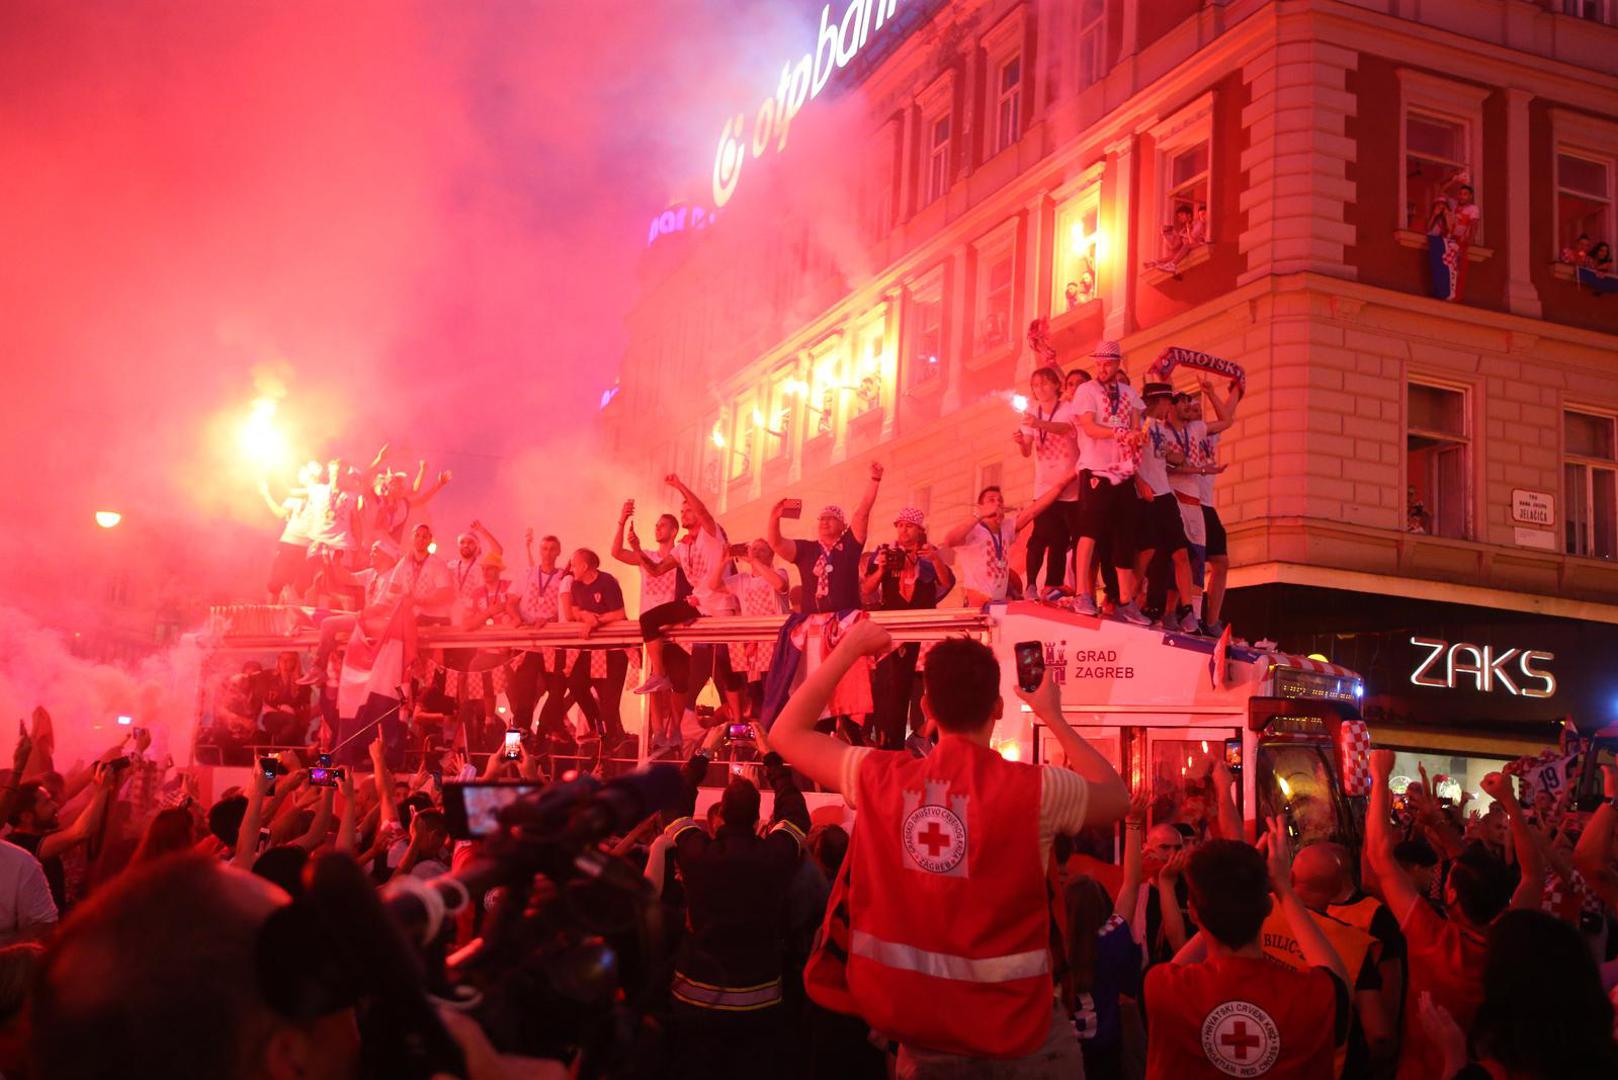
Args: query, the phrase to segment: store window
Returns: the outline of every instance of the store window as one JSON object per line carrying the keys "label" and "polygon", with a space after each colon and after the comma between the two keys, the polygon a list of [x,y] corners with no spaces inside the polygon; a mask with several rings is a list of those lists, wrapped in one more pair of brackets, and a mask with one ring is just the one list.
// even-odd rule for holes
{"label": "store window", "polygon": [[1470,430],[1467,392],[1462,389],[1411,382],[1407,388],[1407,433],[1406,437],[1407,495],[1406,531],[1452,538],[1466,538],[1469,534],[1470,454]]}
{"label": "store window", "polygon": [[996,118],[995,153],[1002,151],[1013,145],[1021,137],[1022,59],[1020,55],[1014,55],[999,66]]}
{"label": "store window", "polygon": [[929,126],[925,203],[929,205],[945,194],[949,188],[950,171],[951,118],[947,113],[932,120]]}
{"label": "store window", "polygon": [[1564,461],[1563,470],[1567,554],[1612,560],[1618,553],[1618,450],[1615,446],[1614,417],[1568,410],[1564,415]]}
{"label": "store window", "polygon": [[1435,796],[1442,804],[1454,807],[1464,805],[1465,813],[1474,810],[1486,811],[1493,801],[1481,788],[1481,780],[1490,773],[1499,771],[1508,761],[1503,758],[1458,756],[1438,751],[1397,751],[1389,783],[1395,813],[1401,812],[1407,790],[1411,783],[1421,784],[1423,770]]}
{"label": "store window", "polygon": [[1080,0],[1078,62],[1079,88],[1084,88],[1100,80],[1106,73],[1106,0]]}

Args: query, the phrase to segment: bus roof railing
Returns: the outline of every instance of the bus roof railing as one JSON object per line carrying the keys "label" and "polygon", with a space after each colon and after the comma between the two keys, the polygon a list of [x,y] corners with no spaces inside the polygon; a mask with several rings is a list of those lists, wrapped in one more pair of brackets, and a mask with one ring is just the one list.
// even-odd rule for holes
{"label": "bus roof railing", "polygon": [[[515,648],[519,649],[641,646],[644,640],[635,619],[600,626],[586,637],[578,623],[553,623],[538,627],[489,627],[470,630],[424,625],[417,630],[418,646],[436,648]],[[311,609],[278,605],[221,605],[212,608],[207,643],[213,649],[256,651],[314,648],[320,639]],[[973,608],[871,611],[871,618],[902,642],[930,642],[987,632],[993,625],[989,615]],[[774,641],[788,617],[781,615],[761,616],[704,616],[689,623],[665,627],[665,637],[683,645]]]}

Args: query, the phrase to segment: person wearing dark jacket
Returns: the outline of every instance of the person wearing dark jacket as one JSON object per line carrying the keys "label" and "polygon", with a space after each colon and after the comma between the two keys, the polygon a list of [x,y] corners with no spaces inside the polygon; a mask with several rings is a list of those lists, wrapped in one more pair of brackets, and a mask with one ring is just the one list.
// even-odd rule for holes
{"label": "person wearing dark jacket", "polygon": [[[776,1075],[779,1054],[788,1037],[782,975],[788,933],[787,902],[809,825],[807,805],[780,756],[772,753],[764,758],[764,769],[775,792],[774,813],[767,830],[759,831],[760,796],[757,786],[743,778],[733,779],[722,795],[720,823],[712,836],[690,814],[673,821],[666,830],[685,889],[686,928],[677,956],[673,981],[673,1075],[680,1078]],[[687,779],[701,775],[706,762],[699,752],[687,766]],[[694,811],[696,791],[693,784],[687,811]]]}

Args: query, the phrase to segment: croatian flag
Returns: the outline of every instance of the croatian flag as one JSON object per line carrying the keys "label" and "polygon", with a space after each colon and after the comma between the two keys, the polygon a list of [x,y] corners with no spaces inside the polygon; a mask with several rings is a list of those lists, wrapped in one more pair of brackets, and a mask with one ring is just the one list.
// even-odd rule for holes
{"label": "croatian flag", "polygon": [[[771,667],[766,675],[760,716],[767,732],[793,692],[836,646],[844,632],[858,620],[870,617],[862,609],[809,615],[797,614],[789,616],[778,635]],[[820,718],[869,714],[873,709],[870,680],[874,659],[866,657],[855,663],[839,682]]]}
{"label": "croatian flag", "polygon": [[415,650],[415,624],[401,599],[384,619],[367,626],[367,619],[359,620],[345,647],[337,697],[338,717],[345,719],[353,718],[367,705],[384,707],[400,700],[400,687],[404,680],[404,671]]}
{"label": "croatian flag", "polygon": [[1466,253],[1465,246],[1447,237],[1436,235],[1428,235],[1430,273],[1432,285],[1431,292],[1434,297],[1446,301],[1457,302],[1463,299]]}

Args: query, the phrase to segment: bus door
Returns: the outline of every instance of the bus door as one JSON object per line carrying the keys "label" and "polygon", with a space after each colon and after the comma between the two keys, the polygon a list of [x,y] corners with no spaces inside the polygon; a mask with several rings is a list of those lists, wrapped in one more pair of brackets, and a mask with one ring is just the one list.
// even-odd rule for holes
{"label": "bus door", "polygon": [[1133,729],[1139,734],[1130,747],[1135,757],[1130,774],[1125,774],[1133,785],[1143,782],[1150,784],[1149,826],[1160,824],[1190,825],[1199,841],[1217,833],[1218,807],[1212,773],[1215,761],[1226,756],[1227,741],[1241,739],[1241,729],[1234,727],[1153,727]]}

